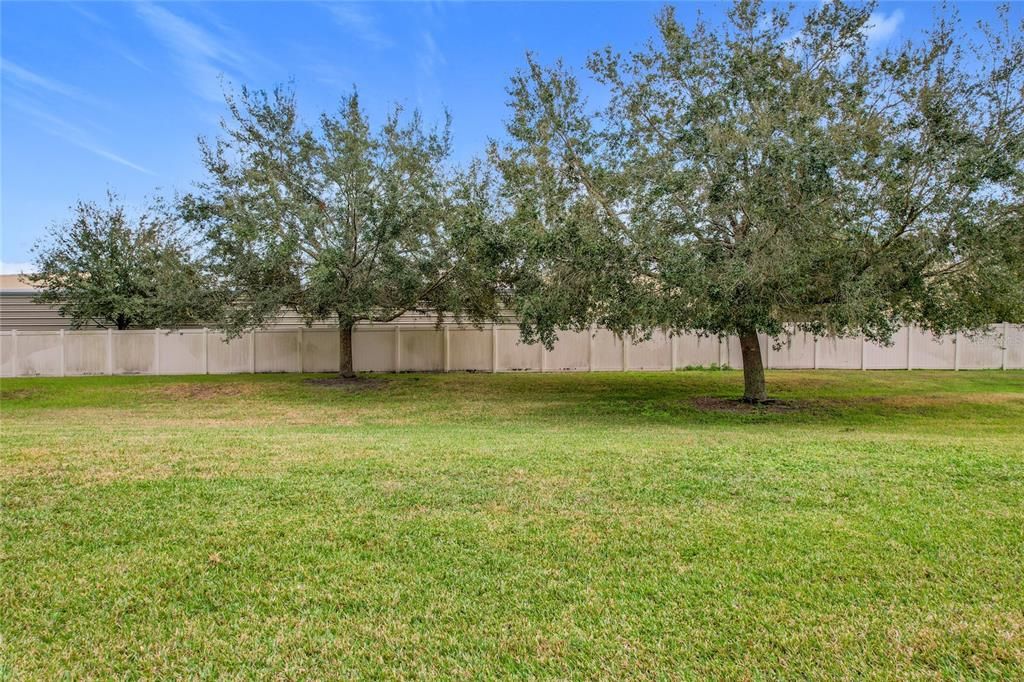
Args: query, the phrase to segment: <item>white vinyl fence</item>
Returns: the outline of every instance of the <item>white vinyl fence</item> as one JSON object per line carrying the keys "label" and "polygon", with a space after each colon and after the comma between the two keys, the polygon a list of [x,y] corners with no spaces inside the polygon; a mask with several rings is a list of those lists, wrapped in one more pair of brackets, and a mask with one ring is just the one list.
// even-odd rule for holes
{"label": "white vinyl fence", "polygon": [[[535,372],[669,370],[692,366],[742,367],[738,340],[655,333],[651,339],[634,343],[600,328],[589,332],[562,332],[553,350],[520,343],[518,328],[512,324],[489,325],[481,329],[451,324],[439,329],[429,324],[358,325],[353,337],[355,370],[366,372],[531,371]],[[218,332],[210,330],[129,330],[0,332],[0,377],[152,374],[156,375],[285,372],[329,372],[338,370],[338,331],[319,327],[258,330],[228,341]],[[903,328],[886,347],[857,338],[816,338],[804,333],[793,334],[776,351],[770,338],[761,338],[763,358],[768,369],[1024,369],[1024,326],[1001,323],[974,337],[956,335],[937,338],[916,328]]]}

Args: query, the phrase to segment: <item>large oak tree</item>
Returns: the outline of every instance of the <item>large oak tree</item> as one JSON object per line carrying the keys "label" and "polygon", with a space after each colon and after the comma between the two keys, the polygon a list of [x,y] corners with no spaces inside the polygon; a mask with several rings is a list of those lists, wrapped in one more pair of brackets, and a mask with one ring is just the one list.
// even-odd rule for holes
{"label": "large oak tree", "polygon": [[337,321],[339,332],[339,374],[353,378],[352,327],[360,321],[390,321],[412,310],[468,317],[476,322],[494,314],[494,277],[488,269],[488,177],[476,165],[460,171],[451,167],[449,129],[426,130],[417,112],[405,118],[397,106],[378,130],[371,127],[355,93],[344,98],[337,113],[321,115],[317,127],[302,124],[292,91],[280,88],[270,93],[243,89],[238,97],[227,96],[229,114],[220,139],[200,142],[209,179],[183,201],[184,213],[206,236],[211,266],[225,293],[224,327],[231,334],[266,324],[286,308],[295,309],[309,323],[325,319]]}
{"label": "large oak tree", "polygon": [[935,332],[972,329],[997,320],[1024,320],[1024,221],[1021,178],[1024,153],[1024,26],[1011,26],[1004,10],[976,43],[947,15],[920,39],[883,52],[872,51],[867,36],[874,6],[830,2],[799,11],[742,0],[733,5],[723,26],[683,25],[669,7],[657,17],[657,37],[641,50],[623,56],[609,48],[594,54],[587,65],[604,106],[589,107],[575,75],[563,66],[543,67],[532,58],[511,83],[510,141],[491,150],[504,178],[509,243],[518,247],[509,275],[524,336],[551,342],[559,327],[581,329],[595,321],[619,332],[642,334],[658,327],[714,335],[739,335],[747,401],[767,399],[758,333],[778,339],[793,329],[889,341],[899,325],[913,323]]}

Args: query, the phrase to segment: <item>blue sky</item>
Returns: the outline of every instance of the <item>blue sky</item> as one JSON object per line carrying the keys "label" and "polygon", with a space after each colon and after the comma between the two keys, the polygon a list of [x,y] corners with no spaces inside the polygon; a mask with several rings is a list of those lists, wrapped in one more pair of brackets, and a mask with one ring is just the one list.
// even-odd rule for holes
{"label": "blue sky", "polygon": [[[293,79],[305,117],[336,106],[340,95],[358,85],[366,109],[377,122],[394,101],[421,109],[428,120],[438,121],[445,107],[452,113],[456,158],[467,159],[482,152],[489,137],[500,136],[506,111],[506,84],[529,48],[545,61],[561,57],[572,65],[581,65],[590,51],[610,44],[623,51],[640,45],[652,32],[652,19],[661,2],[468,3],[368,3],[230,2],[214,3],[82,2],[78,3],[4,2],[0,4],[0,138],[2,162],[0,266],[5,274],[26,268],[31,246],[51,223],[68,216],[68,206],[78,199],[102,199],[109,187],[135,205],[149,196],[185,190],[202,175],[195,137],[214,134],[223,108],[220,82],[266,88]],[[931,21],[933,3],[882,3],[876,18],[872,41],[877,47],[918,34]],[[713,22],[721,17],[725,4],[705,2],[679,5],[681,18],[693,18],[699,9]],[[994,17],[995,4],[971,2],[958,7],[965,20]]]}

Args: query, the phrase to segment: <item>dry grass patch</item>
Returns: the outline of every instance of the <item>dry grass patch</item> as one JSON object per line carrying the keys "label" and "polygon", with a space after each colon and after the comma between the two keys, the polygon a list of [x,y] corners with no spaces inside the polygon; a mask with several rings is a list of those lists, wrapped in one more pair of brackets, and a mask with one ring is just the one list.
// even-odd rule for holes
{"label": "dry grass patch", "polygon": [[150,391],[162,397],[178,400],[209,400],[229,398],[248,397],[260,394],[261,386],[241,381],[236,381],[229,383],[199,383],[185,381],[157,387]]}
{"label": "dry grass patch", "polygon": [[879,404],[899,409],[911,409],[943,407],[962,405],[1011,405],[1019,407],[1024,406],[1024,394],[1007,392],[987,392],[983,393],[934,395],[913,395],[879,396],[852,399],[851,402],[860,402],[866,404]]}

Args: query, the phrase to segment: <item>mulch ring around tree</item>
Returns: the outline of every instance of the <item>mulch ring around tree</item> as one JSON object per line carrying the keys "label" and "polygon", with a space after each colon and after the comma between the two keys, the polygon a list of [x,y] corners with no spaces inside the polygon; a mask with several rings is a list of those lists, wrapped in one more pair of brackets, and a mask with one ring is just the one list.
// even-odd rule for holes
{"label": "mulch ring around tree", "polygon": [[315,386],[351,392],[361,392],[385,389],[390,383],[382,379],[365,377],[345,378],[335,376],[326,378],[306,379],[304,383]]}
{"label": "mulch ring around tree", "polygon": [[706,397],[701,397],[693,399],[693,405],[701,411],[712,412],[746,414],[763,414],[768,413],[775,414],[792,413],[823,414],[833,411],[834,406],[826,402],[813,400],[783,400],[773,399],[759,403],[752,403],[736,398]]}

